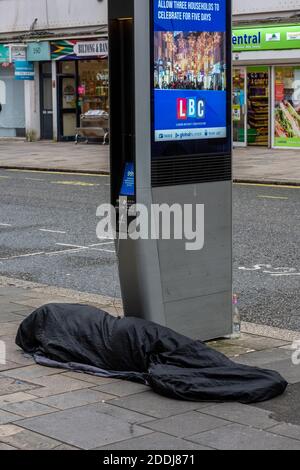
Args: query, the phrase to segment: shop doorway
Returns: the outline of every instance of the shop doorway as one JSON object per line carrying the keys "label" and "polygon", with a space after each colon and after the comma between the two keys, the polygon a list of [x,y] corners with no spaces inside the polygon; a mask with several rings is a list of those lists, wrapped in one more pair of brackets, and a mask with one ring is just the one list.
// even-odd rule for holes
{"label": "shop doorway", "polygon": [[59,108],[58,130],[59,140],[64,141],[72,141],[75,139],[76,129],[78,121],[77,94],[77,65],[75,61],[67,61],[58,63],[58,110]]}
{"label": "shop doorway", "polygon": [[233,72],[233,141],[235,147],[245,147],[248,145],[269,147],[270,143],[270,78],[269,67],[234,67]]}
{"label": "shop doorway", "polygon": [[270,80],[269,67],[248,67],[247,70],[247,144],[250,145],[268,147],[270,143],[270,95],[269,91],[270,87]]}
{"label": "shop doorway", "polygon": [[52,83],[52,69],[51,62],[42,62],[40,65],[40,92],[41,114],[41,140],[53,140],[53,106]]}
{"label": "shop doorway", "polygon": [[81,123],[80,115],[95,111],[103,111],[108,112],[109,108],[108,89],[108,60],[104,59],[94,60],[95,59],[86,60],[74,60],[60,61],[57,65],[58,69],[57,73],[58,81],[58,130],[59,140],[64,141],[74,141],[77,133],[76,128],[80,127]]}

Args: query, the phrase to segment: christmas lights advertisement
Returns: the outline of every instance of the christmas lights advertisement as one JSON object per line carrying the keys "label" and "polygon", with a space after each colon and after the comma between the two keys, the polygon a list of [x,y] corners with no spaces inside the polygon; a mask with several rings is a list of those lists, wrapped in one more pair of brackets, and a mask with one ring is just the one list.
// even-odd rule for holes
{"label": "christmas lights advertisement", "polygon": [[162,0],[153,0],[154,6],[154,129],[156,142],[184,140],[211,139],[226,138],[226,103],[227,99],[226,82],[226,0],[218,0],[212,3],[206,2]]}

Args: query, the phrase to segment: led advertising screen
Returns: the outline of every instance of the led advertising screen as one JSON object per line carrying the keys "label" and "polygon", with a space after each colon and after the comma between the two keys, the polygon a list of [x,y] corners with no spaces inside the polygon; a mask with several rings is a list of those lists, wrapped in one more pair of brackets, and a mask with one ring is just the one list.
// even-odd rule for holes
{"label": "led advertising screen", "polygon": [[223,139],[227,137],[227,112],[226,105],[227,101],[226,80],[226,0],[218,0],[210,2],[165,0],[153,0],[154,8],[154,47],[153,51],[154,59],[154,134],[155,142],[181,141],[204,139]]}

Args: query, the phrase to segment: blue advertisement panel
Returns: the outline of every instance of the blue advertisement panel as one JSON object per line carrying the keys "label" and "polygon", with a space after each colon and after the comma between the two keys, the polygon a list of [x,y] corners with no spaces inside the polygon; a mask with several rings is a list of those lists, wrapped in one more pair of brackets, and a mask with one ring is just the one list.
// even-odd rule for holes
{"label": "blue advertisement panel", "polygon": [[178,1],[169,0],[153,0],[154,4],[154,119],[155,142],[161,142],[166,141],[227,138],[226,120],[226,104],[227,100],[226,81],[226,0],[219,0],[212,2]]}
{"label": "blue advertisement panel", "polygon": [[134,163],[131,162],[127,162],[125,168],[124,176],[121,190],[120,195],[123,196],[134,196],[135,194],[135,174]]}
{"label": "blue advertisement panel", "polygon": [[33,81],[35,77],[34,64],[33,62],[23,61],[18,61],[16,62],[15,63],[15,78],[16,80]]}

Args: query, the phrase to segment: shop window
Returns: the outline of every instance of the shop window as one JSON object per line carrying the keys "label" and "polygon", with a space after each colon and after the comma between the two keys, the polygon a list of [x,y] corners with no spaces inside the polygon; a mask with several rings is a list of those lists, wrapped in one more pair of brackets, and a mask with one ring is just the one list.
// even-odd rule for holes
{"label": "shop window", "polygon": [[109,105],[108,91],[109,87],[108,67],[108,60],[81,60],[78,65],[79,71],[79,80],[78,87],[79,107],[82,114],[84,114],[91,110],[99,110],[108,111]]}
{"label": "shop window", "polygon": [[300,147],[300,67],[275,67],[275,102],[274,145],[277,147]]}

